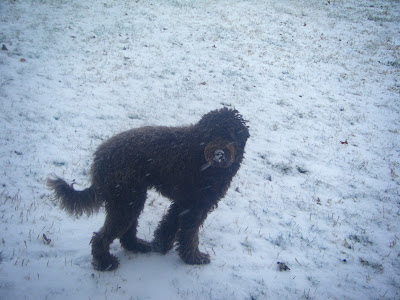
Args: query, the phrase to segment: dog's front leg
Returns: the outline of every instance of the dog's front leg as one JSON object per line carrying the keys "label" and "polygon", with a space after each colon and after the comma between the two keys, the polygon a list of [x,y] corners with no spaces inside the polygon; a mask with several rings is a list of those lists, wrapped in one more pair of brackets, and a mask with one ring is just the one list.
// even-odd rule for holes
{"label": "dog's front leg", "polygon": [[198,248],[199,242],[198,234],[199,232],[199,228],[204,221],[209,211],[195,208],[192,208],[182,212],[179,218],[178,245],[178,248],[177,248],[179,255],[184,262],[188,264],[206,264],[210,263],[210,258],[208,254],[200,252]]}

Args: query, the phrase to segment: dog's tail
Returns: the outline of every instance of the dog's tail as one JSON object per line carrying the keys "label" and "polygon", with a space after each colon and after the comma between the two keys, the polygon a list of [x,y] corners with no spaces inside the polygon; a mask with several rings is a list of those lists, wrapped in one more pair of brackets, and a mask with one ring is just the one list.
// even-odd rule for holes
{"label": "dog's tail", "polygon": [[97,197],[93,187],[90,187],[82,191],[78,191],[73,188],[73,184],[70,185],[62,179],[58,177],[52,178],[47,178],[47,186],[54,191],[55,199],[59,201],[60,207],[71,215],[77,216],[78,217],[83,215],[81,214],[86,214],[89,216],[94,213],[97,213],[103,202]]}

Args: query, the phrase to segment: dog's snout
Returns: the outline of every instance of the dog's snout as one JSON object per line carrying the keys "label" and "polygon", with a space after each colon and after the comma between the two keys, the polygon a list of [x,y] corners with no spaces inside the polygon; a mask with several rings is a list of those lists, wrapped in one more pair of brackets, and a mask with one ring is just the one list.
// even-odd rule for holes
{"label": "dog's snout", "polygon": [[222,163],[226,162],[227,159],[224,151],[220,149],[219,149],[214,152],[214,156],[213,161],[217,163]]}

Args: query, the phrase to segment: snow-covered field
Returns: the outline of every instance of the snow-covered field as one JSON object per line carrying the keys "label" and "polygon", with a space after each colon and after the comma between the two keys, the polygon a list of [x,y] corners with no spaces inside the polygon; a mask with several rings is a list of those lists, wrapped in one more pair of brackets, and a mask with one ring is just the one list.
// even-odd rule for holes
{"label": "snow-covered field", "polygon": [[[0,299],[400,299],[400,2],[396,0],[203,0],[36,0],[0,1],[0,254]],[[45,185],[45,178],[52,172],[77,183],[76,187],[86,188],[93,151],[103,140],[123,130],[150,124],[173,126],[197,122],[203,114],[224,105],[238,109],[249,122],[251,137],[247,145],[245,160],[227,195],[206,221],[200,233],[200,249],[211,254],[212,264],[204,266],[186,266],[174,251],[167,254],[133,254],[122,250],[117,240],[112,245],[112,251],[122,262],[115,272],[98,272],[92,269],[89,239],[103,225],[104,211],[91,218],[72,219],[55,205]],[[169,201],[151,191],[145,210],[140,220],[139,236],[149,240]],[[278,262],[284,262],[291,270],[280,272]]]}

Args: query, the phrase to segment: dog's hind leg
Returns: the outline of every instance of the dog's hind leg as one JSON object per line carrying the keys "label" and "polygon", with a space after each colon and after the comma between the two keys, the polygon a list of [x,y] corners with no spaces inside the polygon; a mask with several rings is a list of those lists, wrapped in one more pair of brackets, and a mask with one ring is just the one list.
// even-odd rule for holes
{"label": "dog's hind leg", "polygon": [[136,237],[137,232],[137,228],[138,220],[137,217],[133,222],[131,226],[129,228],[120,239],[120,242],[123,248],[130,251],[134,252],[138,252],[145,253],[149,252],[153,249],[152,248],[150,243],[142,239]]}
{"label": "dog's hind leg", "polygon": [[[114,255],[110,254],[110,245],[117,236],[120,230],[113,222],[113,218],[107,215],[106,220],[104,225],[99,232],[95,232],[91,240],[92,252],[93,259],[92,264],[95,269],[101,271],[107,271],[115,269],[118,267],[119,263],[118,259]],[[125,226],[128,227],[129,223]]]}
{"label": "dog's hind leg", "polygon": [[154,233],[154,239],[152,243],[152,247],[154,251],[159,252],[163,254],[167,253],[173,246],[176,239],[177,232],[179,227],[179,221],[178,223],[179,214],[183,214],[188,211],[182,213],[175,202],[170,207],[167,213],[162,219]]}
{"label": "dog's hind leg", "polygon": [[125,235],[127,231],[133,231],[129,229],[134,228],[135,233],[136,231],[137,219],[143,207],[146,196],[145,192],[142,197],[133,200],[133,202],[129,202],[128,199],[132,199],[131,194],[125,193],[119,193],[119,195],[114,197],[113,201],[106,203],[106,219],[104,225],[99,232],[95,233],[94,234],[91,241],[93,259],[92,263],[95,269],[102,271],[117,269],[119,263],[118,259],[114,256],[110,254],[110,244],[117,238],[121,238]]}
{"label": "dog's hind leg", "polygon": [[129,203],[130,209],[132,210],[131,223],[130,227],[127,230],[120,238],[120,242],[123,248],[129,251],[136,252],[146,253],[151,251],[151,244],[143,239],[137,238],[137,232],[138,220],[139,216],[143,209],[146,198],[146,191],[139,192],[141,193],[136,192],[132,197],[131,195],[131,200]]}

